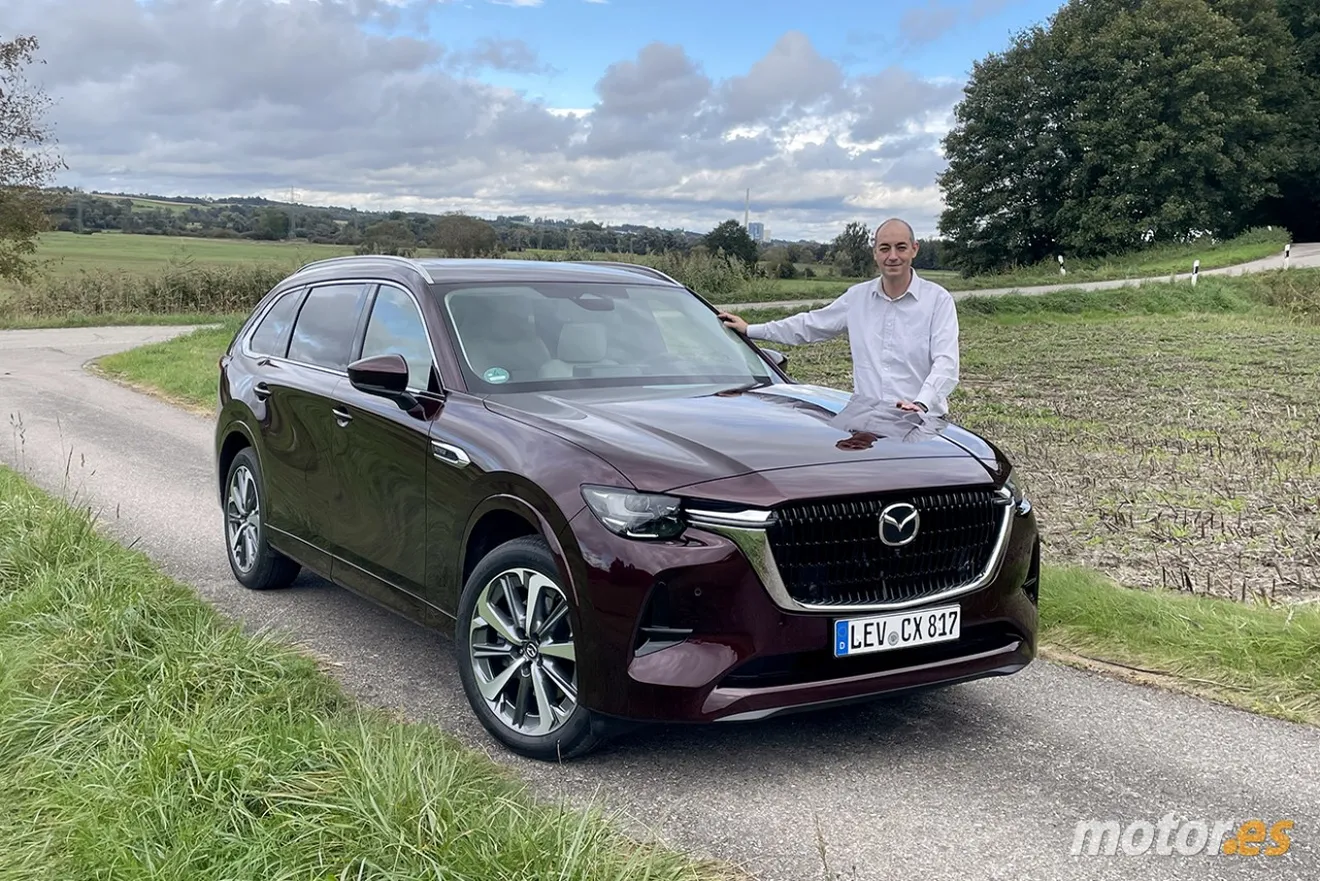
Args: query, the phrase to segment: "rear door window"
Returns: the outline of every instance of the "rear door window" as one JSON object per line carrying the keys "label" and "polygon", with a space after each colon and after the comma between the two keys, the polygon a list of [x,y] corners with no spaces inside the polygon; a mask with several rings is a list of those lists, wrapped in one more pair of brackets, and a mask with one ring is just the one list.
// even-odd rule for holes
{"label": "rear door window", "polygon": [[365,296],[369,286],[361,283],[341,283],[317,286],[311,289],[298,316],[290,342],[287,357],[292,360],[340,371],[346,369]]}

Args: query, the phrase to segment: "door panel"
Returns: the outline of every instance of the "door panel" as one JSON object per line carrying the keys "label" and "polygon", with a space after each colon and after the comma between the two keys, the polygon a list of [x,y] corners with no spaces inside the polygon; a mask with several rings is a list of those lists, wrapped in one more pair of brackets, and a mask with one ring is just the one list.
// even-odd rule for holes
{"label": "door panel", "polygon": [[323,371],[286,362],[272,361],[259,368],[257,389],[264,388],[266,410],[261,425],[264,441],[263,473],[268,490],[267,517],[271,527],[289,534],[322,550],[327,550],[317,512],[322,502],[309,499],[309,492],[322,485],[327,466],[328,450],[323,427],[338,378]]}
{"label": "door panel", "polygon": [[409,391],[424,398],[413,412],[406,412],[391,400],[356,390],[347,379],[339,390],[338,400],[350,418],[338,431],[336,440],[338,480],[346,495],[337,526],[337,544],[344,561],[400,589],[420,596],[425,594],[428,509],[425,495],[429,450],[428,424],[440,407],[431,344],[417,304],[407,291],[391,284],[381,284],[373,298],[363,328],[361,348],[356,357],[365,358],[394,353],[402,355],[410,367]]}
{"label": "door panel", "polygon": [[335,456],[337,480],[346,498],[337,505],[336,543],[344,560],[399,588],[421,595],[425,592],[427,515],[426,474],[429,441],[426,416],[406,414],[393,402],[357,391],[346,380],[339,390],[338,399],[352,419],[336,433],[335,448],[344,454]]}

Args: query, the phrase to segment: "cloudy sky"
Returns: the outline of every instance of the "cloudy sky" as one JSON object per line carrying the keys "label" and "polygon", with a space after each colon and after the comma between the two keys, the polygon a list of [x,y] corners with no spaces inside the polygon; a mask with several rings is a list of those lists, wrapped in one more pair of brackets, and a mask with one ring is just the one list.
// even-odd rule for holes
{"label": "cloudy sky", "polygon": [[48,117],[70,170],[58,182],[98,190],[213,196],[258,194],[316,204],[561,217],[706,230],[725,219],[742,216],[745,189],[751,188],[753,214],[775,237],[830,239],[853,219],[873,224],[893,213],[909,218],[923,235],[933,233],[941,202],[935,176],[943,168],[938,142],[975,60],[1006,47],[1013,33],[1053,14],[1057,0],[347,0],[0,0],[0,38],[33,33],[43,61],[29,76],[57,100]]}

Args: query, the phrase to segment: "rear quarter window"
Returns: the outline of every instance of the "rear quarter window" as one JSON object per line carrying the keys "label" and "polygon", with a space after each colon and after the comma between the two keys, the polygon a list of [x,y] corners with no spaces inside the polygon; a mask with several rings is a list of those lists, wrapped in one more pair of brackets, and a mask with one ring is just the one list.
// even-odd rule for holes
{"label": "rear quarter window", "polygon": [[292,326],[299,298],[302,289],[281,294],[263,317],[248,342],[248,349],[257,354],[284,357],[287,348],[289,331]]}

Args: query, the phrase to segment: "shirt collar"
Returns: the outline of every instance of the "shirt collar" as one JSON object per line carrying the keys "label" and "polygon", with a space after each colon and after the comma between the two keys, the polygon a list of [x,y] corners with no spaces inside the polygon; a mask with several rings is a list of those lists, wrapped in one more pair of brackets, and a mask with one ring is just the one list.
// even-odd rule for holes
{"label": "shirt collar", "polygon": [[[913,268],[909,286],[906,292],[893,300],[895,303],[910,294],[915,300],[920,300],[923,292],[924,280],[921,278]],[[888,298],[883,289],[883,276],[877,276],[874,282],[874,293],[880,297]]]}

